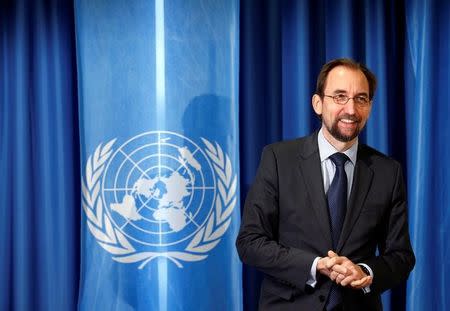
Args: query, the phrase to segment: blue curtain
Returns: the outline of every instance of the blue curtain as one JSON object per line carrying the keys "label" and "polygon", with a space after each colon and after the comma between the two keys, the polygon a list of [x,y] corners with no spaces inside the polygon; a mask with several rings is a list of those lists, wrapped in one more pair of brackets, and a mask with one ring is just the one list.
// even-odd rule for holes
{"label": "blue curtain", "polygon": [[[445,164],[450,155],[449,96],[450,70],[450,7],[447,1],[418,0],[406,1],[242,1],[240,7],[240,73],[239,94],[240,140],[240,182],[242,200],[253,179],[263,144],[307,134],[320,126],[310,107],[310,100],[321,65],[331,58],[346,56],[364,62],[376,73],[380,82],[370,120],[362,136],[363,141],[403,162],[408,189],[410,229],[417,262],[408,282],[383,296],[385,310],[449,310],[450,301],[445,277],[450,273],[449,243],[450,212],[448,208],[450,168]],[[73,10],[73,3],[38,1],[18,1],[2,4],[0,16],[0,310],[65,310],[76,309],[78,298],[80,243],[80,163]],[[246,266],[243,273],[245,310],[256,310],[261,275]]]}
{"label": "blue curtain", "polygon": [[450,156],[450,128],[449,124],[450,110],[449,98],[450,74],[449,56],[450,52],[450,3],[446,1],[406,1],[406,10],[407,32],[405,55],[405,79],[406,141],[407,162],[410,217],[410,229],[413,246],[416,252],[417,264],[408,282],[407,303],[407,310],[448,310],[450,306],[450,297],[446,277],[450,272],[450,211],[449,207],[450,197],[450,169],[446,163]]}
{"label": "blue curtain", "polygon": [[70,310],[76,306],[78,293],[79,263],[80,190],[78,132],[75,61],[74,29],[73,12],[70,3],[66,5],[59,3],[50,4],[44,1],[2,3],[0,14],[0,197],[0,310]]}

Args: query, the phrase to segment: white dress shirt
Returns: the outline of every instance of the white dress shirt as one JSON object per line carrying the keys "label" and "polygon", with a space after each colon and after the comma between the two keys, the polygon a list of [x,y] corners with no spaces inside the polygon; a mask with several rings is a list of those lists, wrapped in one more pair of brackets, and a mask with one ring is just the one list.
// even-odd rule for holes
{"label": "white dress shirt", "polygon": [[[324,188],[325,195],[326,194],[334,177],[336,170],[334,162],[329,157],[339,151],[329,142],[327,140],[323,134],[323,129],[320,129],[318,136],[318,144]],[[344,168],[347,176],[347,202],[350,196],[353,183],[353,178],[357,155],[358,145],[358,139],[356,139],[355,143],[348,149],[343,152],[351,161],[347,161]],[[310,277],[306,283],[314,288],[317,282],[316,277],[317,264],[320,257],[316,257],[311,267]],[[369,270],[371,276],[373,277],[373,273],[370,267],[365,264],[361,264]],[[370,287],[367,287],[362,290],[366,293],[370,292]]]}

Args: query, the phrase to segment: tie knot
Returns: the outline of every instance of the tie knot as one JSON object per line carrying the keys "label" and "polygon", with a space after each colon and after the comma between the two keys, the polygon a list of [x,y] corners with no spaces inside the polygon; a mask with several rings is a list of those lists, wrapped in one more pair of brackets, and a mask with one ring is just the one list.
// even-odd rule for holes
{"label": "tie knot", "polygon": [[330,156],[329,159],[332,160],[337,167],[341,167],[349,160],[348,156],[343,153],[339,153],[339,152]]}

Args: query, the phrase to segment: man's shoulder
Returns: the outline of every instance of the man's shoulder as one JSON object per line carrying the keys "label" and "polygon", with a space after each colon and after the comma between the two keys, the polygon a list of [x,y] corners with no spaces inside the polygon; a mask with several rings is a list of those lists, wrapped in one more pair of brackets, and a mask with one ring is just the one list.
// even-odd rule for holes
{"label": "man's shoulder", "polygon": [[358,149],[358,159],[360,159],[367,163],[369,166],[376,167],[386,167],[394,169],[402,165],[397,161],[397,160],[387,155],[376,149],[365,144],[359,144]]}
{"label": "man's shoulder", "polygon": [[298,139],[286,140],[278,141],[267,145],[263,148],[266,150],[270,150],[276,153],[288,151],[297,150],[301,143],[302,138],[296,138]]}
{"label": "man's shoulder", "polygon": [[264,149],[266,152],[270,151],[277,155],[289,154],[290,155],[299,155],[303,151],[310,149],[312,150],[317,149],[317,133],[315,132],[310,135],[289,140],[278,141],[265,146]]}

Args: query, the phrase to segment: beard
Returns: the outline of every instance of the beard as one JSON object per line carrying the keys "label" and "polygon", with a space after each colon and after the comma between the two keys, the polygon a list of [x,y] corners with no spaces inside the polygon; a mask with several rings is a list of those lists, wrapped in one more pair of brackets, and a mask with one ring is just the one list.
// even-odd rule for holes
{"label": "beard", "polygon": [[[345,114],[334,120],[334,121],[331,126],[331,127],[326,124],[325,125],[329,133],[337,140],[343,142],[347,142],[351,141],[358,136],[361,130],[359,126],[359,124],[361,120],[354,115],[351,115]],[[357,126],[353,133],[349,134],[349,135],[344,133],[339,129],[338,124],[338,122],[342,119],[346,119],[357,122]]]}

